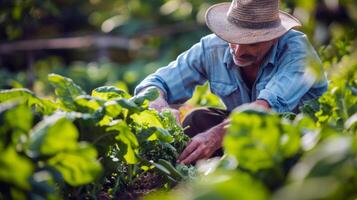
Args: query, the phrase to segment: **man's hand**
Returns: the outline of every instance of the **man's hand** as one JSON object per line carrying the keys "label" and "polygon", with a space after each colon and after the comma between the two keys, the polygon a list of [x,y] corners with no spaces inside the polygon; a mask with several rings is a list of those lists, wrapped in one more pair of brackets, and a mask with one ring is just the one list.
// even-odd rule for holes
{"label": "man's hand", "polygon": [[266,110],[270,110],[271,108],[271,107],[267,101],[263,99],[259,99],[251,103],[252,105],[261,107]]}
{"label": "man's hand", "polygon": [[[168,111],[172,112],[176,119],[178,124],[181,125],[180,120],[180,112],[176,109],[171,108],[169,104],[167,102],[165,98],[165,95],[163,91],[158,88],[154,87],[159,90],[159,97],[153,101],[149,103],[149,108],[157,110],[159,112],[161,112],[165,110],[170,110]],[[152,86],[150,87],[148,87],[142,90],[141,92],[146,90],[152,87],[154,86]]]}
{"label": "man's hand", "polygon": [[225,121],[210,129],[193,137],[190,143],[189,144],[181,154],[178,159],[177,162],[179,162],[183,164],[188,164],[196,161],[200,159],[206,159],[212,156],[215,151],[222,147],[223,135],[224,137],[226,126],[229,122],[230,121],[226,120]]}

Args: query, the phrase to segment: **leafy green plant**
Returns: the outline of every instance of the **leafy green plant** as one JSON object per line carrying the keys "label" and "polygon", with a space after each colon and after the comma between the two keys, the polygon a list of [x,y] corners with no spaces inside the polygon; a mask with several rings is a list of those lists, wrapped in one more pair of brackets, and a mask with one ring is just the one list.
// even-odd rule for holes
{"label": "leafy green plant", "polygon": [[[153,110],[148,110],[148,102],[158,98],[158,90],[149,90],[139,96],[132,97],[123,90],[112,86],[105,86],[94,89],[90,96],[70,79],[56,74],[49,74],[49,83],[55,88],[56,100],[52,101],[38,97],[28,89],[18,89],[4,90],[0,92],[1,112],[1,150],[0,167],[4,174],[0,176],[0,183],[5,186],[1,191],[1,196],[15,198],[17,194],[24,198],[35,195],[43,198],[58,197],[89,198],[97,198],[99,194],[103,193],[111,197],[123,195],[128,191],[142,188],[141,183],[150,178],[156,183],[152,187],[146,188],[147,192],[158,187],[168,187],[185,178],[175,167],[176,159],[188,141],[188,137],[183,134],[182,128],[177,125],[174,116],[168,111],[160,113]],[[16,169],[21,162],[22,172],[18,174],[8,172]],[[16,158],[15,162],[11,162],[12,157]],[[39,182],[41,174],[44,179]],[[13,119],[19,119],[15,124]]]}

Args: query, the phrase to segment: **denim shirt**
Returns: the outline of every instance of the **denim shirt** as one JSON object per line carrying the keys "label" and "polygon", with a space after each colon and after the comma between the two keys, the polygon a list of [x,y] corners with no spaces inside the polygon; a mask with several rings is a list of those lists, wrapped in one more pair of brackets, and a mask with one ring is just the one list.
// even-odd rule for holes
{"label": "denim shirt", "polygon": [[154,73],[145,78],[135,89],[134,93],[136,94],[142,89],[149,86],[155,86],[163,91],[169,104],[180,104],[191,98],[196,86],[201,85],[208,81],[210,85],[211,92],[219,96],[226,106],[228,111],[232,110],[236,107],[245,103],[249,103],[259,99],[266,100],[273,109],[278,112],[292,112],[305,101],[311,99],[321,96],[327,89],[327,80],[325,76],[317,78],[308,67],[310,62],[313,61],[319,65],[317,69],[322,71],[321,62],[317,54],[309,42],[305,34],[295,30],[291,30],[279,38],[277,43],[272,47],[264,58],[258,72],[257,78],[251,89],[247,87],[241,76],[240,69],[234,62],[228,43],[213,34],[201,38],[200,42],[194,45],[188,50],[179,55],[176,60],[159,69]]}

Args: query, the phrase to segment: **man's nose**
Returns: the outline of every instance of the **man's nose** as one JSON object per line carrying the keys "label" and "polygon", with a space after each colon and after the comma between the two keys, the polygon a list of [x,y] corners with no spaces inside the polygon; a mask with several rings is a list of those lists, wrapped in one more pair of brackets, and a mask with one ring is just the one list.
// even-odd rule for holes
{"label": "man's nose", "polygon": [[234,44],[230,44],[230,46],[232,49],[235,55],[240,54],[242,54],[244,51],[244,45]]}

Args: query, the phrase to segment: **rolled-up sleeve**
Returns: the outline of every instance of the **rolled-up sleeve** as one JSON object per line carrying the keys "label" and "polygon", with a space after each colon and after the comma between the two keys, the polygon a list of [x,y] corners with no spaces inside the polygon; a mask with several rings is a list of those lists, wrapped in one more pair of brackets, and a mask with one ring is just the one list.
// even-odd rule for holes
{"label": "rolled-up sleeve", "polygon": [[[313,71],[320,70],[323,75],[321,62],[318,56],[305,37],[300,38],[296,38],[287,46],[285,46],[285,54],[279,59],[277,73],[269,80],[264,89],[259,92],[257,99],[264,99],[269,103],[273,110],[280,112],[288,112],[293,110],[299,103],[301,99],[313,86],[319,79],[317,75]],[[314,70],[310,69],[312,62],[313,64]]]}
{"label": "rolled-up sleeve", "polygon": [[135,89],[134,93],[135,95],[141,90],[149,86],[154,86],[160,88],[164,93],[169,104],[182,103],[189,99],[192,95],[196,85],[203,84],[207,80],[207,76],[206,72],[204,68],[205,64],[204,53],[204,43],[201,39],[201,41],[193,46],[188,50],[178,56],[176,60],[170,63],[166,66],[159,69],[154,73],[145,78]]}

